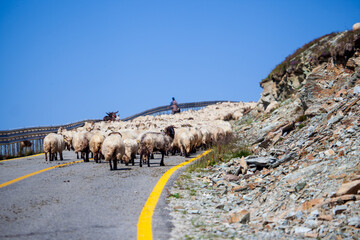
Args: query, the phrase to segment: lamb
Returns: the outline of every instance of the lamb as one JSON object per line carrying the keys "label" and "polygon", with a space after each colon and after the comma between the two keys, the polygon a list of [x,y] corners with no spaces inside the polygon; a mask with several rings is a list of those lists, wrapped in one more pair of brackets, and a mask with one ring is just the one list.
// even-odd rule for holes
{"label": "lamb", "polygon": [[101,162],[101,148],[103,143],[105,139],[105,137],[101,132],[97,132],[92,136],[90,141],[89,144],[90,151],[93,153],[94,157],[94,159],[96,163]]}
{"label": "lamb", "polygon": [[55,158],[57,161],[56,153],[59,153],[60,157],[60,160],[63,160],[63,157],[62,152],[65,148],[65,143],[63,138],[62,135],[53,133],[49,133],[44,139],[43,147],[44,149],[45,155],[45,159],[47,162],[47,153],[49,153],[49,161],[53,161]]}
{"label": "lamb", "polygon": [[134,139],[124,139],[125,149],[125,155],[123,157],[123,161],[126,163],[130,161],[131,159],[132,165],[134,165],[134,160],[136,156],[136,154],[138,150],[138,144],[136,140]]}
{"label": "lamb", "polygon": [[157,150],[161,152],[162,156],[160,164],[160,166],[164,166],[164,157],[165,153],[169,150],[173,141],[175,133],[174,126],[170,126],[165,128],[164,132],[159,133],[155,132],[148,132],[143,134],[140,141],[140,167],[142,167],[142,162],[143,156],[147,156],[148,167],[150,167],[150,157],[155,150]]}
{"label": "lamb", "polygon": [[[105,157],[105,161],[108,161],[110,166],[110,170],[116,170],[117,168],[117,162],[121,160],[123,157],[125,153],[125,145],[120,133],[116,132],[114,132],[109,134],[105,139],[102,146],[101,152],[104,156]],[[125,159],[125,163],[127,164],[128,163]],[[112,163],[113,161],[113,165],[112,167]]]}

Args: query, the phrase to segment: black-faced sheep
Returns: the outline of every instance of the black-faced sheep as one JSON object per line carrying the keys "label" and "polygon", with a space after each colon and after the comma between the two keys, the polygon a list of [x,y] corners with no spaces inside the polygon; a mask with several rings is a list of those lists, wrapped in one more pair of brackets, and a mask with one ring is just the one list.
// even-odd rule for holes
{"label": "black-faced sheep", "polygon": [[[117,168],[117,162],[121,160],[125,153],[125,145],[122,139],[121,134],[117,132],[114,132],[109,134],[105,139],[102,145],[102,147],[101,151],[105,158],[105,161],[108,161],[110,166],[110,170],[116,170]],[[128,162],[125,161],[126,165]],[[112,163],[113,161],[113,165],[112,167]]]}
{"label": "black-faced sheep", "polygon": [[65,148],[65,143],[63,138],[62,135],[53,133],[49,133],[44,139],[43,147],[44,149],[45,155],[45,159],[47,162],[47,154],[49,154],[49,161],[53,161],[55,158],[57,161],[56,153],[59,153],[60,157],[60,160],[63,160],[63,157],[62,152]]}
{"label": "black-faced sheep", "polygon": [[154,151],[160,151],[162,155],[160,166],[164,166],[164,156],[167,151],[171,148],[171,145],[173,141],[175,133],[174,126],[170,126],[165,128],[164,132],[159,133],[155,132],[148,132],[143,134],[140,141],[139,146],[140,144],[140,167],[142,167],[142,162],[143,156],[146,156],[148,165],[150,168],[150,158]]}

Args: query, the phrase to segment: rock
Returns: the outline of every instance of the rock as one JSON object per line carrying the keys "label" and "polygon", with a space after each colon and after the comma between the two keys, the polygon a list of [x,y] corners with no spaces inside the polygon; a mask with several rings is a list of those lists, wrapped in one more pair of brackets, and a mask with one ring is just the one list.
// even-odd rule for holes
{"label": "rock", "polygon": [[230,174],[226,174],[223,178],[224,180],[229,181],[236,181],[240,179],[240,177],[235,175]]}
{"label": "rock", "polygon": [[318,220],[327,221],[332,221],[333,219],[334,218],[330,215],[319,215]]}
{"label": "rock", "polygon": [[360,86],[356,86],[354,89],[353,93],[357,95],[360,93]]}
{"label": "rock", "polygon": [[336,192],[336,196],[339,196],[347,194],[357,194],[358,190],[360,190],[360,180],[356,180],[356,181],[349,182],[347,183],[343,183],[340,187],[338,191]]}
{"label": "rock", "polygon": [[246,162],[244,157],[243,156],[240,160],[240,166],[239,170],[244,176],[247,172],[248,168],[248,166]]}
{"label": "rock", "polygon": [[304,224],[305,224],[306,227],[308,227],[312,229],[314,229],[318,227],[318,221],[314,220],[306,220]]}
{"label": "rock", "polygon": [[295,234],[304,234],[309,232],[313,229],[306,227],[296,227],[294,228]]}
{"label": "rock", "polygon": [[344,116],[340,114],[338,114],[336,115],[331,117],[328,121],[328,126],[330,126],[338,122],[342,119],[343,119]]}
{"label": "rock", "polygon": [[314,220],[317,219],[320,214],[318,210],[317,209],[313,211],[312,211],[308,217],[308,219]]}
{"label": "rock", "polygon": [[200,214],[200,210],[188,210],[188,213],[191,214]]}
{"label": "rock", "polygon": [[335,215],[340,214],[346,210],[347,210],[347,206],[345,205],[338,205],[340,206],[336,206],[334,210],[333,208],[333,214]]}
{"label": "rock", "polygon": [[287,154],[284,156],[279,160],[272,164],[271,165],[272,168],[276,168],[277,167],[281,164],[289,161],[292,160],[297,157],[297,156],[296,152],[289,152],[291,153]]}
{"label": "rock", "polygon": [[325,150],[324,154],[329,157],[330,156],[334,155],[335,153],[332,149],[330,149],[326,151]]}
{"label": "rock", "polygon": [[360,29],[360,23],[355,23],[352,28],[354,32],[355,31]]}
{"label": "rock", "polygon": [[288,124],[282,128],[282,135],[287,134],[295,129],[295,122],[293,122]]}
{"label": "rock", "polygon": [[241,210],[240,212],[236,212],[231,214],[230,217],[229,221],[228,221],[230,224],[235,223],[239,223],[246,224],[250,222],[250,212],[249,212],[246,210]]}
{"label": "rock", "polygon": [[349,219],[348,220],[348,224],[349,226],[353,226],[357,228],[360,228],[360,217],[353,217]]}
{"label": "rock", "polygon": [[305,115],[308,116],[315,116],[323,113],[327,113],[328,112],[324,107],[317,105],[313,105],[311,106],[305,111]]}
{"label": "rock", "polygon": [[308,232],[304,234],[304,237],[311,238],[317,238],[320,236],[316,233],[310,233]]}
{"label": "rock", "polygon": [[265,113],[269,113],[275,110],[275,109],[279,107],[279,103],[276,101],[274,101],[270,103],[267,107],[265,111]]}
{"label": "rock", "polygon": [[298,192],[299,192],[303,189],[304,189],[307,184],[304,182],[299,184],[295,187],[295,191]]}
{"label": "rock", "polygon": [[248,156],[250,157],[246,157],[245,160],[248,165],[254,165],[258,167],[269,167],[269,166],[277,161],[277,159],[273,157],[266,157],[252,156]]}

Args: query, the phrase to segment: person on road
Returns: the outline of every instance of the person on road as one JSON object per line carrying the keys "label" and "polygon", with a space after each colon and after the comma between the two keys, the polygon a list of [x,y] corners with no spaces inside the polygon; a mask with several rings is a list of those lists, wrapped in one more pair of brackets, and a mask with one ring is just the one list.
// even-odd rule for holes
{"label": "person on road", "polygon": [[172,110],[172,114],[180,113],[180,109],[177,103],[177,102],[173,96],[171,103],[170,102],[170,106]]}

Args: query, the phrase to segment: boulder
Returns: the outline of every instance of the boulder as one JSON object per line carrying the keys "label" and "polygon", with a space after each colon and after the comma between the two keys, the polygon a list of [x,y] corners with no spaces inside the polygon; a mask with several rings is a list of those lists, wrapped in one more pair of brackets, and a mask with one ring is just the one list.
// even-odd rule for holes
{"label": "boulder", "polygon": [[336,194],[336,196],[341,196],[347,194],[357,194],[358,190],[360,190],[360,180],[355,180],[357,181],[354,181],[342,184]]}
{"label": "boulder", "polygon": [[360,30],[360,23],[355,23],[353,26],[353,31]]}
{"label": "boulder", "polygon": [[245,158],[246,163],[251,167],[252,166],[260,167],[260,168],[272,166],[270,165],[274,164],[277,160],[277,159],[273,157],[267,157],[253,156],[249,156]]}

